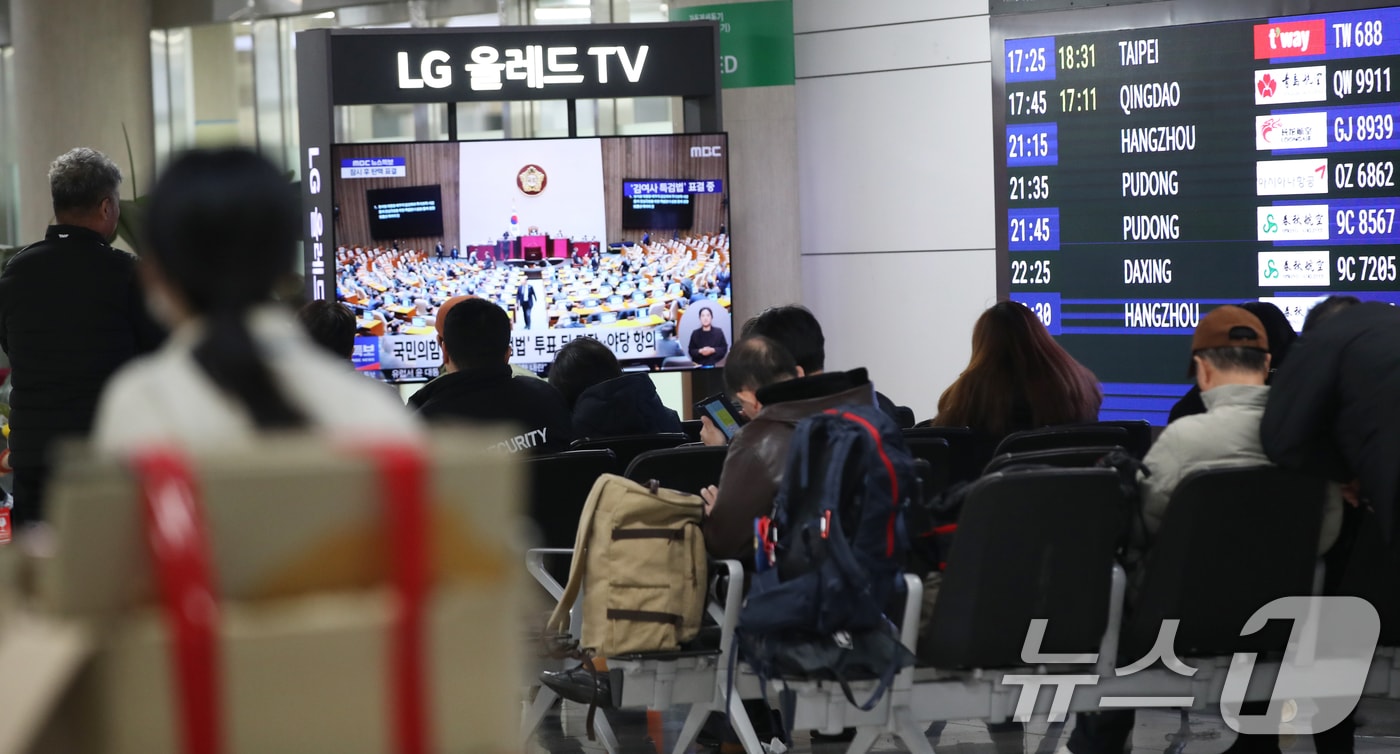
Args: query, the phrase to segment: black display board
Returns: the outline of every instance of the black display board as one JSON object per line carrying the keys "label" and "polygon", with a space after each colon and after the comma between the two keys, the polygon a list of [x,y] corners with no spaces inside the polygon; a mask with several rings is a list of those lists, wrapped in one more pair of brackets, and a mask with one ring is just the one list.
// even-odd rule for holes
{"label": "black display board", "polygon": [[[1400,175],[1400,8],[1355,10],[1360,3],[1194,3],[1155,4],[993,19],[993,44],[998,218],[999,293],[1032,307],[1055,336],[1105,383],[1105,419],[1145,418],[1161,424],[1173,402],[1186,390],[1190,335],[1199,318],[1216,305],[1262,299],[1278,304],[1297,326],[1313,302],[1335,292],[1400,304],[1396,265],[1400,247]],[[1223,19],[1224,7],[1249,17]]]}
{"label": "black display board", "polygon": [[[568,100],[572,136],[576,134],[574,99],[662,96],[683,97],[685,133],[722,131],[718,23],[706,21],[658,24],[424,29],[316,29],[297,33],[296,44],[303,202],[307,213],[305,240],[305,276],[308,295],[315,299],[334,298],[332,230],[334,205],[330,190],[334,107],[348,105],[498,101]],[[455,110],[449,109],[449,131],[455,131]]]}

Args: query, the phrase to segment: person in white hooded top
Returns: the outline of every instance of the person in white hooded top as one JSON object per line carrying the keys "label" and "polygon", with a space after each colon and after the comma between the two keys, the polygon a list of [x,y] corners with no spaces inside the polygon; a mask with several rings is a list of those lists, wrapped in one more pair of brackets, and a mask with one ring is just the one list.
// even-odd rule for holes
{"label": "person in white hooded top", "polygon": [[421,432],[415,417],[388,392],[315,345],[299,326],[292,312],[271,301],[276,282],[290,271],[300,239],[300,208],[293,188],[273,164],[247,149],[188,152],[170,163],[149,197],[142,269],[149,309],[174,331],[161,350],[125,365],[108,384],[99,405],[93,440],[99,451],[125,453],[149,445],[172,445],[193,451],[231,449],[251,444],[265,431],[307,429],[346,441],[412,438]]}

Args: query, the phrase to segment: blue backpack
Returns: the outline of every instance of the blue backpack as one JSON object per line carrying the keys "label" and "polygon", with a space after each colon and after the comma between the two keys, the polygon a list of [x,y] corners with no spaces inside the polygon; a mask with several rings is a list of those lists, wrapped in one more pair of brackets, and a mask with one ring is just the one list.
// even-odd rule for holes
{"label": "blue backpack", "polygon": [[[912,661],[884,613],[901,587],[906,543],[902,511],[920,493],[915,463],[896,424],[875,406],[852,406],[829,410],[801,421],[795,429],[782,482],[771,516],[756,519],[756,571],[739,618],[742,655],[763,680],[798,676],[839,681],[853,705],[871,709],[899,668]],[[882,682],[869,702],[860,705],[851,695],[847,680],[879,678]]]}

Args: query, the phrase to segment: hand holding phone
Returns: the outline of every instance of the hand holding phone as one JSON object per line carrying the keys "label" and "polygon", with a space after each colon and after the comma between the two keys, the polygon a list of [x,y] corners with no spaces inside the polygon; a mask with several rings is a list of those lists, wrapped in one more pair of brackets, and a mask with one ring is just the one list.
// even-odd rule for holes
{"label": "hand holding phone", "polygon": [[724,435],[726,441],[731,440],[744,422],[742,415],[732,404],[723,393],[718,393],[697,403],[696,410],[702,417],[707,417]]}

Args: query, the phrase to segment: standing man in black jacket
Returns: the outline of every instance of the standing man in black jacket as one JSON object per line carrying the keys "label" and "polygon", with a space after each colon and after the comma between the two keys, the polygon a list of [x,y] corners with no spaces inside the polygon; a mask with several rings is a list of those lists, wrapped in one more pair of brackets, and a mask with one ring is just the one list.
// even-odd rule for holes
{"label": "standing man in black jacket", "polygon": [[1400,308],[1379,302],[1358,303],[1350,306],[1343,305],[1330,307],[1330,316],[1309,319],[1303,334],[1290,350],[1288,363],[1275,374],[1261,427],[1261,437],[1266,454],[1277,464],[1345,483],[1357,482],[1348,492],[1358,503],[1372,508],[1388,542],[1397,532],[1397,504],[1400,498],[1400,363]]}
{"label": "standing man in black jacket", "polygon": [[49,173],[55,224],[48,228],[45,239],[22,250],[11,259],[0,276],[0,346],[8,355],[13,366],[10,427],[11,464],[15,470],[13,522],[17,525],[40,519],[50,465],[49,451],[58,438],[84,436],[91,430],[96,404],[107,379],[131,357],[155,349],[163,335],[146,311],[138,279],[136,257],[108,245],[118,226],[120,171],[104,154],[88,148],[76,148],[55,159]]}

